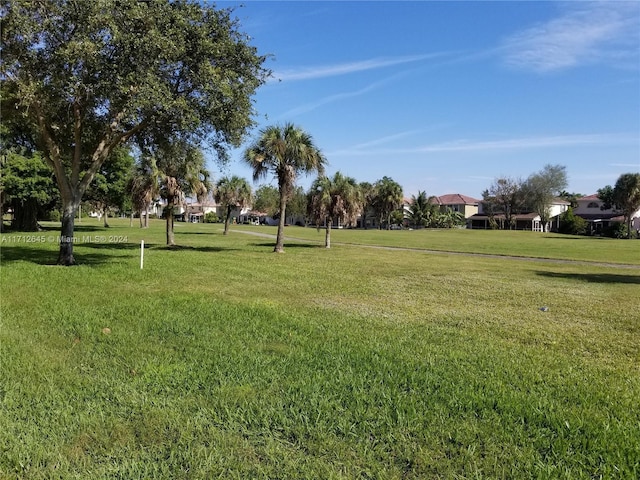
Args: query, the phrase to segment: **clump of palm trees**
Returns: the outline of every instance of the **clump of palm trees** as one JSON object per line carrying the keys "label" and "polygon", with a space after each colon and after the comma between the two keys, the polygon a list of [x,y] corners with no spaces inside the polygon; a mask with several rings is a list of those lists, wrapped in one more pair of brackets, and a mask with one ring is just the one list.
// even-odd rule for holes
{"label": "clump of palm trees", "polygon": [[234,176],[221,178],[216,184],[214,196],[215,200],[223,207],[224,213],[224,235],[228,234],[232,211],[236,208],[243,209],[251,205],[253,199],[251,187],[246,179],[234,175]]}
{"label": "clump of palm trees", "polygon": [[337,222],[339,226],[354,226],[363,206],[363,192],[354,179],[337,172],[333,177],[321,176],[313,182],[308,195],[308,215],[319,229],[324,225],[326,230],[325,239],[325,247],[330,249],[331,243],[330,235],[333,223]]}
{"label": "clump of palm trees", "polygon": [[465,224],[465,218],[463,214],[448,208],[442,210],[438,204],[434,201],[435,197],[428,197],[425,191],[419,191],[417,195],[413,195],[411,201],[407,218],[410,225],[414,228],[453,228],[457,226],[461,226]]}
{"label": "clump of palm trees", "polygon": [[174,209],[183,203],[186,196],[195,196],[200,202],[211,192],[212,188],[204,156],[201,150],[195,146],[179,142],[175,142],[153,150],[148,149],[144,151],[135,170],[129,189],[131,193],[134,206],[140,213],[142,227],[142,213],[147,211],[149,203],[159,196],[166,201],[164,215],[166,222],[166,242],[168,246],[175,246],[174,225]]}

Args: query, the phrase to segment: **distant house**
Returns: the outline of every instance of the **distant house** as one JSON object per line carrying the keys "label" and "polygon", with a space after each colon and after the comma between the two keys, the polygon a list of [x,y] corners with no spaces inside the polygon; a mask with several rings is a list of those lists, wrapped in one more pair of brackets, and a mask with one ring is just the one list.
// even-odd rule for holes
{"label": "distant house", "polygon": [[[609,209],[603,209],[603,201],[599,198],[597,194],[591,194],[577,199],[577,206],[573,211],[574,214],[582,218],[588,222],[588,232],[591,234],[598,234],[604,232],[602,231],[616,223],[624,223],[624,216],[620,211],[613,208]],[[632,228],[636,230],[640,229],[640,208],[631,216],[632,222]]]}
{"label": "distant house", "polygon": [[[548,231],[558,230],[559,226],[560,216],[562,213],[566,212],[571,203],[562,199],[556,198],[550,207],[550,220],[547,225],[544,225],[538,212],[523,212],[512,215],[515,222],[513,229],[518,230],[526,230],[543,232]],[[509,225],[505,225],[506,217],[503,213],[497,213],[492,216],[488,215],[484,212],[483,203],[479,202],[478,212],[467,219],[467,228],[476,229],[488,229],[496,227],[503,229],[508,229]]]}
{"label": "distant house", "polygon": [[187,221],[191,223],[201,223],[204,221],[204,217],[207,213],[214,212],[219,216],[221,215],[217,212],[222,208],[210,199],[201,203],[199,202],[186,203],[185,206],[180,213],[182,221]]}
{"label": "distant house", "polygon": [[480,200],[461,194],[456,193],[454,194],[447,194],[430,198],[430,203],[438,205],[443,212],[449,209],[455,212],[459,212],[463,214],[465,219],[466,219],[478,213],[479,209]]}

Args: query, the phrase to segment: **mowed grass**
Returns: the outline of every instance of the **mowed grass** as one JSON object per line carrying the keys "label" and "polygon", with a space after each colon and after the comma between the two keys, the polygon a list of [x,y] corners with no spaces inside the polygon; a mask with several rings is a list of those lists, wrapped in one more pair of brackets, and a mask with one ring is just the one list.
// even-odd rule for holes
{"label": "mowed grass", "polygon": [[[177,249],[166,249],[161,221],[145,231],[118,220],[110,230],[85,220],[76,233],[89,241],[74,246],[80,267],[55,267],[56,243],[25,243],[11,233],[2,236],[0,363],[0,478],[314,478],[637,478],[640,473],[640,268],[617,268],[579,263],[554,263],[336,245],[328,251],[315,242],[287,242],[284,255],[272,254],[273,240],[237,232],[223,237],[220,225],[176,224]],[[598,252],[579,259],[616,262],[605,246],[624,250],[640,242],[581,240]],[[492,249],[497,237],[470,232],[479,252]],[[139,240],[145,239],[145,270],[139,270]],[[300,228],[289,232],[317,235],[316,230]],[[436,232],[379,232],[386,234],[430,234]]]}
{"label": "mowed grass", "polygon": [[[370,229],[366,230],[338,229],[333,228],[331,234],[332,244],[338,243],[359,245],[382,246],[463,253],[478,253],[490,255],[579,260],[584,261],[640,265],[640,242],[621,242],[617,239],[566,235],[525,231],[504,231],[453,229],[430,229],[393,231]],[[308,227],[289,226],[285,228],[285,234],[290,237],[324,244],[325,230]],[[275,235],[277,227],[263,226],[233,225],[234,230],[267,233]]]}

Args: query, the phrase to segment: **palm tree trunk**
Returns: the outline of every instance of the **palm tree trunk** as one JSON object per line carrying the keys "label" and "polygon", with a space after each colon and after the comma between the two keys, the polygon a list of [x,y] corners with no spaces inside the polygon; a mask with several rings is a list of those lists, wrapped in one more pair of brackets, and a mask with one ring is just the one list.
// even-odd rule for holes
{"label": "palm tree trunk", "polygon": [[175,246],[174,231],[174,204],[173,199],[168,200],[166,210],[166,241],[168,246]]}
{"label": "palm tree trunk", "polygon": [[104,221],[104,226],[105,228],[109,228],[107,210],[107,208],[106,203],[103,209]]}
{"label": "palm tree trunk", "polygon": [[274,250],[275,253],[284,253],[284,233],[286,210],[286,195],[283,188],[281,188],[280,199],[280,215],[277,234],[276,243]]}
{"label": "palm tree trunk", "polygon": [[329,249],[331,246],[331,239],[330,239],[332,223],[332,218],[328,218],[326,221],[326,227],[325,244],[325,248]]}

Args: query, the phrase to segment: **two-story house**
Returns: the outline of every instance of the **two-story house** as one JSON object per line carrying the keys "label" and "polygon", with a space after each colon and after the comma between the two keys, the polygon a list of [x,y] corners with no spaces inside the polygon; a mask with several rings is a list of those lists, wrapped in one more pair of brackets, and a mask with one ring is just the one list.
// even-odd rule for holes
{"label": "two-story house", "polygon": [[463,214],[465,219],[466,219],[478,213],[479,205],[481,201],[477,199],[461,194],[456,193],[454,194],[447,194],[440,196],[434,196],[429,199],[430,203],[438,205],[443,212],[449,209],[455,212],[459,212]]}
{"label": "two-story house", "polygon": [[[603,209],[603,201],[599,198],[597,194],[591,194],[577,199],[577,206],[572,213],[584,219],[588,222],[588,232],[592,234],[598,234],[615,223],[620,223],[624,222],[624,216],[620,211],[614,208],[607,209]],[[635,213],[631,215],[632,225],[632,229],[636,230],[640,229],[640,208]]]}

